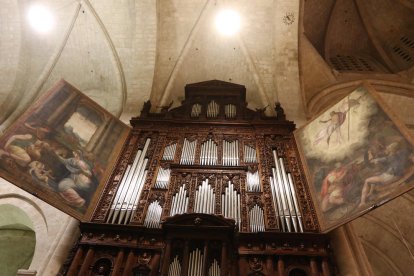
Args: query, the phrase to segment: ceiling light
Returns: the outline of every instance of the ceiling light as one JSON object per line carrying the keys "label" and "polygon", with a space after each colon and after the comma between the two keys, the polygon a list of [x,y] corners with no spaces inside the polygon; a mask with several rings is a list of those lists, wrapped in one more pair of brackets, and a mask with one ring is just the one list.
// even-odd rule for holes
{"label": "ceiling light", "polygon": [[216,17],[216,27],[219,32],[225,35],[233,35],[237,33],[239,31],[240,27],[240,17],[238,13],[233,10],[227,9],[219,12]]}
{"label": "ceiling light", "polygon": [[29,8],[28,15],[28,19],[30,24],[32,28],[41,33],[46,33],[50,31],[53,27],[54,23],[54,19],[50,10],[43,6],[38,5],[34,5]]}

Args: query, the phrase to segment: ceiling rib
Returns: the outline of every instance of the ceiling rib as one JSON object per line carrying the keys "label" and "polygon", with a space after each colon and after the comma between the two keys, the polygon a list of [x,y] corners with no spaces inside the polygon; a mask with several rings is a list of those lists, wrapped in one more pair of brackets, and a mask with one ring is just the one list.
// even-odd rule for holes
{"label": "ceiling rib", "polygon": [[94,17],[101,29],[107,41],[113,55],[118,70],[119,76],[118,74],[121,84],[121,90],[122,100],[117,112],[114,116],[120,117],[126,104],[127,98],[127,89],[124,71],[123,70],[122,64],[114,44],[111,38],[107,29],[100,18],[96,11],[92,5],[89,0],[83,0],[83,1],[86,5]]}
{"label": "ceiling rib", "polygon": [[73,16],[70,24],[64,36],[62,41],[57,48],[54,54],[52,54],[49,60],[40,76],[32,88],[26,93],[27,97],[17,98],[15,103],[13,103],[12,108],[13,112],[7,117],[1,126],[2,128],[6,128],[17,119],[27,106],[33,102],[38,96],[44,85],[50,76],[58,61],[64,49],[71,34],[79,14],[82,4],[78,3]]}
{"label": "ceiling rib", "polygon": [[174,81],[176,78],[179,70],[183,62],[184,58],[189,51],[194,40],[195,36],[198,32],[200,28],[200,23],[206,16],[211,0],[206,0],[206,1],[189,34],[180,52],[178,57],[168,78],[166,86],[160,100],[159,106],[163,106],[166,105],[172,89]]}
{"label": "ceiling rib", "polygon": [[372,44],[375,48],[385,63],[385,64],[391,72],[395,72],[399,71],[396,65],[395,64],[387,54],[387,52],[385,51],[376,35],[374,29],[368,20],[369,16],[367,16],[367,12],[366,7],[363,1],[358,0],[354,0],[355,3],[362,23],[370,39]]}

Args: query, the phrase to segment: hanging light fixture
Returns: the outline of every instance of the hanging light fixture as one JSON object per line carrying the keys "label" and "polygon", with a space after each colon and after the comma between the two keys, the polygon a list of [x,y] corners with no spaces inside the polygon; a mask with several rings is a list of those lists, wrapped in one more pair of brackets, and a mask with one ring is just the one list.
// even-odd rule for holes
{"label": "hanging light fixture", "polygon": [[54,18],[50,10],[46,7],[38,4],[34,4],[29,8],[27,16],[28,16],[28,20],[31,27],[35,30],[40,33],[47,33],[51,31],[53,29],[54,25]]}
{"label": "hanging light fixture", "polygon": [[219,11],[217,15],[216,16],[215,23],[216,27],[219,32],[220,33],[227,36],[235,35],[240,29],[241,23],[241,19],[239,13],[231,9],[224,9],[220,11]]}

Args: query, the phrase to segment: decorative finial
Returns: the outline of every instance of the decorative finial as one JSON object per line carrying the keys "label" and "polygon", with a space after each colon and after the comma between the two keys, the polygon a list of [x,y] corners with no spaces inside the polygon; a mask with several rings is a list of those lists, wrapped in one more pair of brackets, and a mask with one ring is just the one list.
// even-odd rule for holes
{"label": "decorative finial", "polygon": [[278,102],[275,103],[276,119],[279,120],[286,120],[286,114],[285,116],[284,109],[280,106],[282,105]]}

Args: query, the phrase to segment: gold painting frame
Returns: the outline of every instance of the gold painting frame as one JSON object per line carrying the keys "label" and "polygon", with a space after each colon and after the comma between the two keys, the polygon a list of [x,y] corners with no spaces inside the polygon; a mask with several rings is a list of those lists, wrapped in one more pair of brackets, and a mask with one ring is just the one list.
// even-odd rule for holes
{"label": "gold painting frame", "polygon": [[322,232],[327,232],[356,218],[414,188],[414,140],[410,135],[407,128],[384,102],[375,90],[369,83],[362,82],[337,103],[325,109],[304,126],[295,131],[294,135],[304,167],[308,185]]}
{"label": "gold painting frame", "polygon": [[8,127],[0,139],[0,176],[17,186],[77,219],[84,221],[89,220],[101,195],[105,184],[110,176],[119,156],[122,147],[130,132],[130,127],[125,124],[67,82],[62,80],[36,100],[13,124]]}

